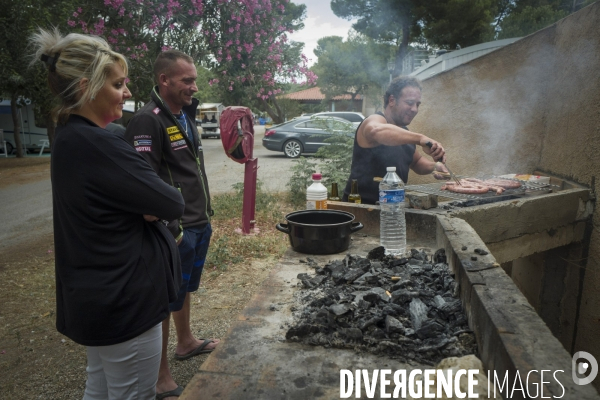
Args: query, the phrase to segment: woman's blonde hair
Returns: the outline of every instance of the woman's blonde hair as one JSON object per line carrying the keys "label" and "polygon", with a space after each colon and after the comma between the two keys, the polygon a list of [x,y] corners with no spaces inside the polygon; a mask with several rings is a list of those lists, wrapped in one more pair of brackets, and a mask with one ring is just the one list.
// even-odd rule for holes
{"label": "woman's blonde hair", "polygon": [[[96,36],[72,33],[63,37],[57,28],[49,31],[40,28],[38,32],[31,36],[30,41],[35,50],[32,62],[42,61],[48,69],[48,81],[51,91],[58,97],[60,105],[56,112],[59,122],[64,123],[69,115],[87,102],[93,100],[98,92],[103,86],[111,68],[115,63],[121,66],[126,74],[128,70],[127,62],[124,56],[119,53],[113,51],[105,40]],[[80,82],[84,78],[88,78],[87,90],[83,91]]]}

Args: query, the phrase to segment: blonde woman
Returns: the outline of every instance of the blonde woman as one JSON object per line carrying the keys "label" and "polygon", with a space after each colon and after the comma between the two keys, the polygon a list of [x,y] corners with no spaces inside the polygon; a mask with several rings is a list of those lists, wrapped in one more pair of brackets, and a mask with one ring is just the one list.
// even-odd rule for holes
{"label": "blonde woman", "polygon": [[102,38],[72,33],[64,37],[57,31],[40,31],[30,39],[36,50],[35,60],[41,60],[48,68],[48,84],[58,100],[56,138],[53,143],[51,166],[57,302],[57,330],[72,340],[87,347],[87,379],[84,399],[154,399],[161,352],[161,323],[169,314],[168,304],[175,299],[181,273],[176,245],[172,236],[160,220],[175,220],[183,214],[184,202],[178,190],[163,182],[140,155],[118,134],[109,132],[104,127],[121,116],[124,103],[132,95],[126,87],[128,66],[125,58],[112,50]]}

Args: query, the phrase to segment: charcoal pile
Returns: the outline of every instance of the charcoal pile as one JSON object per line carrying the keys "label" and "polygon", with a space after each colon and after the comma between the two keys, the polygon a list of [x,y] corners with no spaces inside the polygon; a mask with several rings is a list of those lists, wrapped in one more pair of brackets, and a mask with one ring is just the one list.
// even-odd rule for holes
{"label": "charcoal pile", "polygon": [[443,248],[428,256],[425,251],[412,249],[409,258],[394,258],[384,255],[383,247],[372,249],[367,258],[351,255],[320,267],[314,260],[308,259],[309,265],[315,269],[315,274],[298,274],[302,289],[296,293],[296,302],[292,307],[294,322],[286,334],[287,340],[338,348],[349,348],[381,355],[407,362],[413,361],[428,365],[434,365],[445,357],[473,354],[477,352],[474,336],[470,330],[458,296],[458,286],[446,263],[446,259]]}

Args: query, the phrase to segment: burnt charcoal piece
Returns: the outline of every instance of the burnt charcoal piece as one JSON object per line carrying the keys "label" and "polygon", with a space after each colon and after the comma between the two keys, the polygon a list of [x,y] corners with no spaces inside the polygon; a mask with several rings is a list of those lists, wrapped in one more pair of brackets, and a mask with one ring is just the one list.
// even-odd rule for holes
{"label": "burnt charcoal piece", "polygon": [[444,303],[441,307],[437,307],[446,317],[447,318],[456,314],[462,314],[461,309],[461,303],[458,299],[453,301]]}
{"label": "burnt charcoal piece", "polygon": [[429,352],[439,350],[448,345],[457,341],[455,338],[444,338],[438,342],[423,346],[417,349],[418,352]]}
{"label": "burnt charcoal piece", "polygon": [[361,330],[357,328],[346,328],[340,330],[339,333],[344,336],[350,340],[358,341],[363,339],[363,334]]}
{"label": "burnt charcoal piece", "polygon": [[336,260],[331,262],[323,267],[326,272],[331,275],[332,274],[338,271],[342,271],[346,269],[346,267],[343,262],[344,261]]}
{"label": "burnt charcoal piece", "polygon": [[384,339],[387,337],[385,333],[385,332],[378,328],[374,328],[370,333],[370,336],[374,338],[379,340]]}
{"label": "burnt charcoal piece", "polygon": [[349,305],[347,304],[334,304],[329,307],[329,310],[335,314],[336,316],[340,316],[346,313],[351,309]]}
{"label": "burnt charcoal piece", "polygon": [[413,298],[409,306],[409,311],[413,327],[413,328],[417,330],[421,328],[422,323],[427,319],[427,307],[421,300],[417,298]]}
{"label": "burnt charcoal piece", "polygon": [[371,260],[381,260],[384,258],[385,254],[385,249],[382,245],[373,249],[368,253],[367,258]]}
{"label": "burnt charcoal piece", "polygon": [[389,315],[387,315],[385,320],[386,330],[389,333],[403,333],[404,331],[404,327],[400,321],[395,318],[394,318]]}
{"label": "burnt charcoal piece", "polygon": [[381,265],[381,263],[377,262],[371,262],[370,260],[366,259],[358,259],[352,266],[352,268],[357,268],[361,269],[366,272],[373,264],[374,268],[376,263],[377,264]]}
{"label": "burnt charcoal piece", "polygon": [[349,283],[350,283],[354,282],[357,278],[361,277],[364,273],[365,272],[361,269],[357,268],[353,269],[351,269],[343,276],[343,280],[344,280]]}
{"label": "burnt charcoal piece", "polygon": [[310,289],[315,287],[315,285],[312,281],[312,279],[309,275],[305,273],[300,273],[302,274],[298,274],[297,279],[299,279],[304,287]]}
{"label": "burnt charcoal piece", "polygon": [[427,257],[426,253],[420,251],[415,249],[411,249],[411,258],[415,259],[416,260],[427,261]]}
{"label": "burnt charcoal piece", "polygon": [[490,254],[487,251],[482,249],[477,248],[473,250],[475,251],[474,252],[479,255],[485,255]]}
{"label": "burnt charcoal piece", "polygon": [[382,262],[378,261],[371,261],[369,267],[364,271],[368,271],[371,266],[374,270],[378,270],[382,268],[384,264]]}
{"label": "burnt charcoal piece", "polygon": [[401,306],[396,304],[390,303],[389,303],[382,308],[382,313],[385,315],[389,315],[404,316],[408,313],[407,312],[404,307]]}
{"label": "burnt charcoal piece", "polygon": [[298,338],[304,337],[312,333],[317,333],[319,332],[319,328],[313,325],[305,324],[303,324],[296,327],[294,327],[290,328],[286,334],[286,339],[290,339],[293,337],[300,337]]}
{"label": "burnt charcoal piece", "polygon": [[445,249],[441,248],[442,249],[439,249],[434,253],[433,260],[436,263],[446,263],[447,257],[446,259]]}
{"label": "burnt charcoal piece", "polygon": [[433,301],[436,307],[439,308],[443,306],[446,302],[440,295],[436,295],[435,297],[434,295]]}
{"label": "burnt charcoal piece", "polygon": [[408,287],[412,287],[412,281],[410,280],[402,280],[397,282],[393,285],[392,286],[391,290],[394,291],[400,289],[402,289]]}
{"label": "burnt charcoal piece", "polygon": [[322,309],[317,312],[315,319],[315,323],[325,326],[334,326],[335,324],[335,319],[332,313],[328,312],[330,311],[326,309]]}
{"label": "burnt charcoal piece", "polygon": [[362,330],[360,331],[363,331],[370,326],[375,325],[384,319],[380,316],[376,316],[374,317],[362,322],[362,324],[358,327]]}
{"label": "burnt charcoal piece", "polygon": [[371,303],[375,303],[378,301],[388,302],[390,299],[385,290],[380,287],[375,287],[363,295],[363,300],[369,301]]}
{"label": "burnt charcoal piece", "polygon": [[404,265],[408,263],[410,261],[406,258],[399,258],[401,259],[396,259],[392,260],[389,264],[392,268],[395,267]]}
{"label": "burnt charcoal piece", "polygon": [[416,330],[416,334],[419,338],[423,339],[436,337],[440,334],[444,332],[444,326],[437,321],[432,319],[424,320],[421,327]]}
{"label": "burnt charcoal piece", "polygon": [[367,310],[369,307],[371,307],[371,303],[362,299],[357,302],[359,308]]}
{"label": "burnt charcoal piece", "polygon": [[419,292],[409,291],[405,289],[400,289],[391,293],[392,296],[391,299],[392,302],[398,304],[402,304],[406,303],[410,301],[414,298],[419,296]]}

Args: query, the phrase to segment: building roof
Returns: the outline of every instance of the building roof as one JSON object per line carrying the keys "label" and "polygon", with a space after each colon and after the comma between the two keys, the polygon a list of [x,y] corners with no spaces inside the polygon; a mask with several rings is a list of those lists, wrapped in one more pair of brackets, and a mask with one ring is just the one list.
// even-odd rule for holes
{"label": "building roof", "polygon": [[467,47],[459,50],[451,51],[436,57],[431,55],[429,61],[422,61],[422,66],[409,74],[422,80],[426,79],[433,76],[484,55],[488,53],[512,43],[521,38],[511,38],[483,43]]}
{"label": "building roof", "polygon": [[[317,101],[325,99],[325,95],[321,92],[319,87],[316,86],[314,87],[297,92],[282,95],[277,97],[290,99],[294,100]],[[351,95],[347,94],[333,97],[333,100],[351,100]],[[363,98],[359,93],[355,98],[355,100],[362,100]]]}

